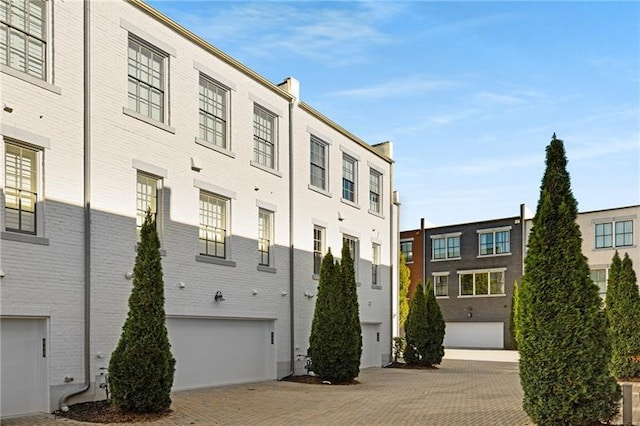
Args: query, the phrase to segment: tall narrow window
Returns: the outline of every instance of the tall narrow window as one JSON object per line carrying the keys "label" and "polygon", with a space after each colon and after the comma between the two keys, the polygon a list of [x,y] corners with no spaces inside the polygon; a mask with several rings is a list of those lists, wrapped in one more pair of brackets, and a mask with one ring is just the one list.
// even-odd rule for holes
{"label": "tall narrow window", "polygon": [[356,281],[358,275],[359,253],[359,242],[358,238],[350,235],[343,234],[343,244],[347,244],[349,251],[354,263],[354,267],[356,274]]}
{"label": "tall narrow window", "polygon": [[357,161],[351,157],[343,153],[343,161],[342,198],[351,202],[356,202],[356,187],[357,165]]}
{"label": "tall narrow window", "polygon": [[21,146],[8,143],[5,146],[5,226],[8,231],[36,234],[37,229],[36,204],[38,199],[37,190],[38,173],[37,160],[38,155],[37,151]]}
{"label": "tall narrow window", "polygon": [[373,242],[372,247],[372,285],[379,285],[379,276],[380,254],[380,245]]}
{"label": "tall narrow window", "polygon": [[46,14],[46,2],[41,0],[0,0],[0,63],[43,80],[46,80],[46,37],[47,33]]}
{"label": "tall narrow window", "polygon": [[259,209],[258,236],[259,265],[265,266],[269,266],[271,261],[270,257],[272,241],[273,213],[263,209]]}
{"label": "tall narrow window", "polygon": [[138,172],[137,177],[137,187],[136,191],[137,197],[136,203],[137,215],[137,223],[136,221],[138,239],[140,235],[140,231],[146,215],[147,210],[150,210],[153,218],[157,221],[157,212],[158,182],[158,178]]}
{"label": "tall narrow window", "polygon": [[275,116],[257,105],[254,105],[254,162],[271,169],[275,168],[276,120]]}
{"label": "tall narrow window", "polygon": [[448,296],[448,275],[434,275],[434,291],[436,297],[444,297]]}
{"label": "tall narrow window", "polygon": [[382,175],[378,172],[376,170],[370,169],[370,189],[369,194],[370,206],[369,208],[371,212],[377,213],[381,213],[381,191],[382,187],[381,183],[382,179]]}
{"label": "tall narrow window", "polygon": [[400,251],[404,254],[406,263],[412,263],[414,259],[413,258],[413,240],[406,240],[400,242]]}
{"label": "tall narrow window", "polygon": [[200,74],[199,87],[199,135],[200,139],[219,147],[227,149],[227,107],[229,90]]}
{"label": "tall narrow window", "polygon": [[226,249],[227,227],[228,220],[227,217],[227,208],[228,200],[212,194],[200,192],[200,225],[199,230],[200,254],[210,256],[221,258],[226,258]]}
{"label": "tall narrow window", "polygon": [[633,246],[633,221],[629,220],[625,221],[615,222],[615,243],[616,247]]}
{"label": "tall narrow window", "polygon": [[326,191],[327,189],[327,168],[328,164],[327,159],[327,144],[314,136],[311,136],[310,147],[310,185],[321,190]]}
{"label": "tall narrow window", "polygon": [[607,270],[603,268],[604,269],[594,269],[590,271],[590,275],[592,280],[598,287],[600,296],[604,299],[606,295],[607,289]]}
{"label": "tall narrow window", "polygon": [[128,105],[130,109],[154,120],[161,122],[165,122],[165,69],[166,55],[130,35],[128,46]]}
{"label": "tall narrow window", "polygon": [[313,251],[314,258],[313,259],[313,275],[319,275],[321,267],[322,259],[324,252],[325,228],[318,226],[314,226],[313,235],[314,240]]}

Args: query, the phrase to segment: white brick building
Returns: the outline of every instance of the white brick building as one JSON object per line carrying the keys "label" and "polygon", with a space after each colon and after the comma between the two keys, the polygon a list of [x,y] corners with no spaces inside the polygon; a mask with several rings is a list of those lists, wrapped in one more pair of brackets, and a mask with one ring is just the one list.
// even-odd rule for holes
{"label": "white brick building", "polygon": [[104,398],[104,392],[96,386],[120,335],[126,314],[136,247],[136,223],[147,206],[155,212],[162,245],[167,321],[172,350],[177,361],[174,389],[273,379],[303,372],[318,284],[313,262],[330,247],[338,258],[344,238],[350,241],[355,252],[363,341],[362,367],[382,365],[390,360],[395,307],[398,204],[394,202],[391,144],[368,145],[299,99],[298,82],[292,78],[277,86],[146,5],[138,2],[75,2],[28,0],[26,9],[14,0],[1,0],[0,5],[0,49],[1,127],[3,157],[0,229],[0,323],[2,327],[1,416],[56,410],[61,402]]}

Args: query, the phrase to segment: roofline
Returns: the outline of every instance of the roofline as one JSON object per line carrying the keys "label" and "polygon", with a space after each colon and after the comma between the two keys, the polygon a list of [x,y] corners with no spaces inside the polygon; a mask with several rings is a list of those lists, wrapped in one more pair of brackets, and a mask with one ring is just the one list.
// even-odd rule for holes
{"label": "roofline", "polygon": [[640,208],[640,204],[638,205],[634,205],[619,207],[610,208],[595,210],[580,212],[578,212],[579,215],[583,214],[587,214],[603,212],[618,210],[628,209],[633,208]]}

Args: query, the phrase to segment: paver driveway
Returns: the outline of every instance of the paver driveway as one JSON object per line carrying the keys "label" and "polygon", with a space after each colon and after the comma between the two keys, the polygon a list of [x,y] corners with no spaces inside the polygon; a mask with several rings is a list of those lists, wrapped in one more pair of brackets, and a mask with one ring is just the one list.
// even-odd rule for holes
{"label": "paver driveway", "polygon": [[[358,380],[362,384],[350,386],[313,385],[288,382],[265,382],[178,392],[172,395],[174,414],[151,424],[155,426],[176,425],[403,425],[507,426],[532,424],[521,408],[522,392],[519,384],[518,364],[513,362],[491,362],[445,359],[438,370],[418,370],[373,368],[363,370]],[[5,426],[74,425],[89,424],[45,415],[3,420]],[[634,399],[639,390],[634,387]],[[636,409],[634,420],[640,415]]]}

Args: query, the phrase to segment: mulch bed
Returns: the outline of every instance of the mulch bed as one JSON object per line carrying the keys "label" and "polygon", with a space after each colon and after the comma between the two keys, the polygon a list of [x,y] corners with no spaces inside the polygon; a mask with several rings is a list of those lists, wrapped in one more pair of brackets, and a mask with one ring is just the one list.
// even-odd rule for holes
{"label": "mulch bed", "polygon": [[436,370],[439,368],[435,366],[410,365],[403,362],[392,362],[392,363],[384,367],[387,368],[396,368],[405,369],[426,370]]}
{"label": "mulch bed", "polygon": [[319,385],[332,385],[330,384],[337,385],[354,385],[361,384],[356,379],[347,382],[337,383],[332,383],[325,381],[323,381],[320,377],[316,376],[306,375],[300,375],[298,376],[292,376],[286,377],[281,380],[285,381],[299,383]]}
{"label": "mulch bed", "polygon": [[120,423],[143,422],[152,422],[170,415],[174,411],[168,410],[162,413],[145,414],[123,413],[115,409],[108,400],[89,402],[75,404],[69,406],[69,411],[65,412],[58,410],[53,413],[55,416],[67,418],[79,421],[95,423]]}

